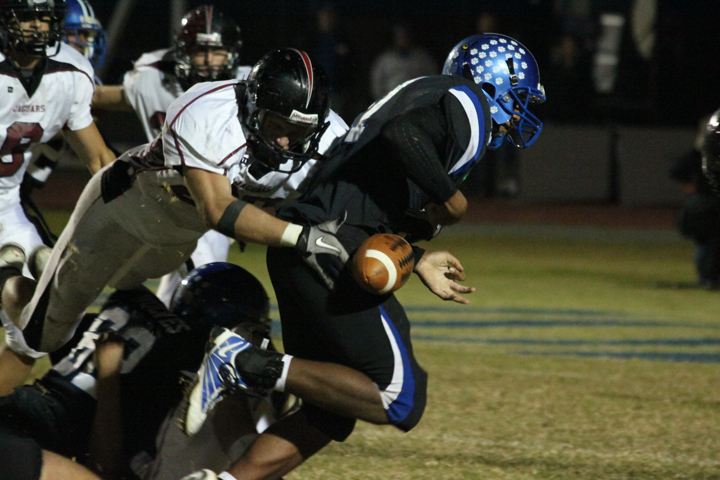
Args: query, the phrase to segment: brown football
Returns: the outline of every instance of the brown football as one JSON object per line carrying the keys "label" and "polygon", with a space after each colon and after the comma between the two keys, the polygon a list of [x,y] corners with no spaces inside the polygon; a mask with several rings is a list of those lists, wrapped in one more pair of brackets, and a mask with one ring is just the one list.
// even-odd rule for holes
{"label": "brown football", "polygon": [[391,234],[377,234],[365,240],[354,254],[352,261],[352,274],[359,286],[370,293],[382,295],[398,290],[408,279],[414,268],[415,262],[412,247],[406,240],[399,236]]}

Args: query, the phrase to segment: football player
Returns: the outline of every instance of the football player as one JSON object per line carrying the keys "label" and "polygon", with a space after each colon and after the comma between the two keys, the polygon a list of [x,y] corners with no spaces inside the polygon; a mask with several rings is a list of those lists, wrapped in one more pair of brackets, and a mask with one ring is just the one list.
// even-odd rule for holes
{"label": "football player", "polygon": [[[35,225],[45,244],[51,246],[57,238],[51,231],[42,214],[32,199],[32,193],[34,189],[42,187],[46,182],[61,158],[69,159],[77,157],[60,133],[46,143],[38,144],[32,148],[32,158],[23,178],[20,191],[21,204],[28,219]],[[107,40],[105,32],[95,14],[91,5],[85,0],[66,0],[67,12],[65,16],[63,30],[63,41],[82,54],[88,59],[95,71],[102,66],[107,48]],[[96,74],[94,78],[96,86],[102,84]],[[37,252],[46,256],[48,252]]]}
{"label": "football player", "polygon": [[40,448],[73,459],[110,478],[126,478],[131,467],[138,477],[178,479],[200,467],[222,469],[227,467],[263,429],[274,422],[283,399],[240,396],[227,403],[247,413],[218,429],[209,424],[197,437],[186,437],[177,424],[184,407],[182,401],[185,375],[198,369],[210,329],[215,325],[225,325],[252,339],[259,346],[270,345],[269,299],[260,282],[242,267],[227,263],[212,263],[195,270],[184,279],[174,297],[170,312],[147,288],[116,292],[109,297],[98,314],[87,314],[83,320],[83,328],[63,350],[53,355],[54,367],[34,384],[17,387],[10,396],[0,398],[0,429],[7,437],[0,436],[0,478],[17,479],[1,473],[20,462],[29,479],[37,468]]}
{"label": "football player", "polygon": [[[134,63],[134,69],[126,73],[122,85],[98,87],[93,100],[93,108],[99,110],[123,110],[136,112],[149,143],[160,133],[170,104],[191,86],[200,82],[246,78],[252,66],[240,66],[241,31],[235,21],[210,5],[203,5],[193,9],[184,16],[176,34],[174,48],[163,49],[144,54]],[[192,256],[190,269],[209,262],[226,260],[230,244],[228,237],[210,230],[198,241],[198,247]],[[187,273],[188,267],[184,266],[177,271],[162,277],[157,294],[167,305],[174,290],[182,277]]]}
{"label": "football player", "polygon": [[[84,57],[71,48],[61,48],[62,25],[65,13],[64,0],[49,0],[42,2],[27,0],[3,0],[0,4],[0,61],[0,91],[4,97],[0,105],[0,220],[3,226],[0,236],[0,242],[14,244],[13,248],[6,249],[10,262],[0,259],[0,286],[9,278],[22,274],[30,275],[26,266],[22,272],[13,265],[13,259],[28,254],[43,242],[35,227],[24,214],[20,202],[20,185],[31,157],[30,147],[48,141],[61,131],[71,146],[93,173],[114,160],[115,156],[106,146],[93,121],[90,111],[90,103],[94,89],[92,68]],[[0,313],[4,327],[12,328],[6,314]]]}
{"label": "football player", "polygon": [[[328,225],[316,242],[324,244],[334,238],[346,252],[352,252],[370,235],[383,232],[408,233],[415,238],[431,239],[438,226],[459,222],[468,205],[458,187],[473,166],[481,160],[487,146],[494,148],[507,141],[523,149],[536,141],[543,125],[530,111],[530,104],[546,100],[535,59],[521,43],[501,34],[481,34],[464,39],[449,53],[442,75],[417,78],[402,84],[359,116],[300,199],[279,206],[277,217],[303,225]],[[231,330],[218,329],[211,336],[214,345],[205,358],[190,398],[186,428],[191,433],[202,425],[207,412],[227,390],[246,389],[251,392],[270,390],[290,392],[303,400],[301,410],[274,423],[221,478],[225,480],[276,479],[288,473],[333,440],[342,441],[352,432],[357,418],[375,424],[391,424],[406,432],[419,423],[425,406],[427,376],[413,356],[409,321],[394,294],[374,295],[361,290],[346,269],[341,270],[331,289],[307,264],[301,251],[268,247],[267,264],[280,309],[285,355],[256,349]],[[475,289],[456,283],[466,278],[461,263],[446,251],[428,252],[415,246],[415,272],[432,292],[445,300],[468,303],[463,295]],[[419,229],[417,219],[423,215],[428,226]],[[217,478],[206,470],[195,478]],[[335,220],[347,213],[344,225]],[[410,210],[413,222],[405,221]]]}
{"label": "football player", "polygon": [[[6,339],[15,356],[15,371],[26,370],[34,358],[58,349],[70,338],[82,311],[94,301],[106,285],[127,290],[151,278],[157,278],[180,267],[191,255],[199,238],[211,228],[242,241],[264,242],[274,231],[277,235],[272,244],[297,243],[302,227],[289,239],[282,234],[288,225],[254,205],[271,205],[280,200],[297,197],[311,175],[323,164],[320,156],[348,127],[329,107],[329,86],[324,72],[303,52],[292,48],[270,52],[257,63],[246,81],[234,80],[197,84],[171,104],[162,135],[152,143],[127,151],[112,166],[91,179],[57,243],[30,302],[18,320],[23,331],[13,330]],[[20,301],[12,311],[23,310]],[[314,248],[305,241],[302,247]]]}

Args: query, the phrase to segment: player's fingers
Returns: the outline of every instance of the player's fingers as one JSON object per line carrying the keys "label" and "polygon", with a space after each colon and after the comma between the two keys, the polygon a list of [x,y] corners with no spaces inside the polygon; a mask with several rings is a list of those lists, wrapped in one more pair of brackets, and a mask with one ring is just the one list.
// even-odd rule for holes
{"label": "player's fingers", "polygon": [[445,273],[445,277],[451,280],[454,280],[463,281],[467,278],[464,272],[460,271],[453,267],[450,267],[448,271],[448,272]]}
{"label": "player's fingers", "polygon": [[475,287],[471,287],[462,285],[460,284],[454,283],[449,287],[454,291],[460,293],[471,293],[475,291]]}
{"label": "player's fingers", "polygon": [[448,268],[453,267],[460,272],[464,272],[464,269],[460,261],[450,253],[446,251],[446,260],[448,267]]}

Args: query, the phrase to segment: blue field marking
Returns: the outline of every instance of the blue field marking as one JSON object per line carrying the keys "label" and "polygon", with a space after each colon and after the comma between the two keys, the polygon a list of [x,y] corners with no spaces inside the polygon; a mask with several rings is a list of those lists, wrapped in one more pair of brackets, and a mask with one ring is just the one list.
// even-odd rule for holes
{"label": "blue field marking", "polygon": [[532,315],[578,316],[582,317],[609,316],[624,316],[620,312],[605,311],[566,309],[517,308],[456,307],[414,306],[403,306],[406,312],[411,313],[415,312],[428,313],[438,313],[455,314],[474,313],[497,314]]}
{"label": "blue field marking", "polygon": [[600,320],[534,320],[516,319],[487,321],[483,320],[470,321],[414,320],[410,319],[411,327],[416,328],[484,328],[511,327],[530,327],[535,328],[544,327],[644,327],[665,328],[672,327],[712,329],[720,329],[720,325],[704,324],[688,324],[676,322],[632,320],[618,320],[614,319]]}
{"label": "blue field marking", "polygon": [[692,347],[715,346],[720,345],[720,338],[681,338],[659,339],[632,339],[612,340],[538,339],[516,338],[475,338],[419,335],[413,335],[413,340],[440,342],[461,343],[506,344],[518,344],[542,346],[591,346],[595,345],[612,346],[651,346]]}
{"label": "blue field marking", "polygon": [[720,353],[694,353],[672,352],[575,352],[571,351],[567,352],[548,352],[526,351],[517,351],[512,353],[524,355],[563,356],[598,357],[621,359],[632,359],[655,360],[677,362],[704,363],[720,363]]}

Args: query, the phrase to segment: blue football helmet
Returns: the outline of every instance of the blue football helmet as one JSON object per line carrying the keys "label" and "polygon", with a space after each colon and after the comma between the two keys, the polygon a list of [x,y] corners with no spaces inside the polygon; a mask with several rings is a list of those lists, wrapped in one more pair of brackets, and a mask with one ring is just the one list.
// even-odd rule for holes
{"label": "blue football helmet", "polygon": [[[488,100],[492,119],[498,126],[512,121],[508,134],[508,140],[520,148],[530,146],[538,137],[542,129],[542,122],[528,110],[531,103],[541,103],[545,101],[545,93],[540,81],[538,66],[533,56],[527,48],[512,38],[501,34],[486,33],[471,36],[464,39],[450,51],[443,68],[443,74],[462,76],[472,80],[483,89]],[[489,148],[499,148],[506,135],[498,131],[493,137]]]}
{"label": "blue football helmet", "polygon": [[203,333],[209,333],[215,325],[233,329],[249,341],[254,333],[260,334],[265,338],[269,337],[271,326],[269,315],[269,300],[266,292],[261,283],[250,273],[238,265],[222,262],[214,262],[199,267],[188,274],[177,288],[171,301],[170,310],[193,328]]}
{"label": "blue football helmet", "polygon": [[[94,69],[99,69],[102,65],[104,61],[107,48],[107,36],[102,26],[97,18],[91,5],[85,0],[67,0],[67,10],[63,32],[63,42],[79,47],[78,51],[84,52],[84,56],[90,61]],[[87,41],[82,41],[83,36]],[[73,37],[72,41],[69,36]]]}
{"label": "blue football helmet", "polygon": [[[49,0],[38,2],[31,0],[0,0],[0,48],[20,53],[35,58],[43,58],[56,55],[60,48],[61,30],[66,10],[65,0]],[[43,32],[36,30],[23,30],[21,23],[35,20],[40,19],[49,23],[49,32]],[[48,52],[48,48],[54,47],[54,51]]]}

